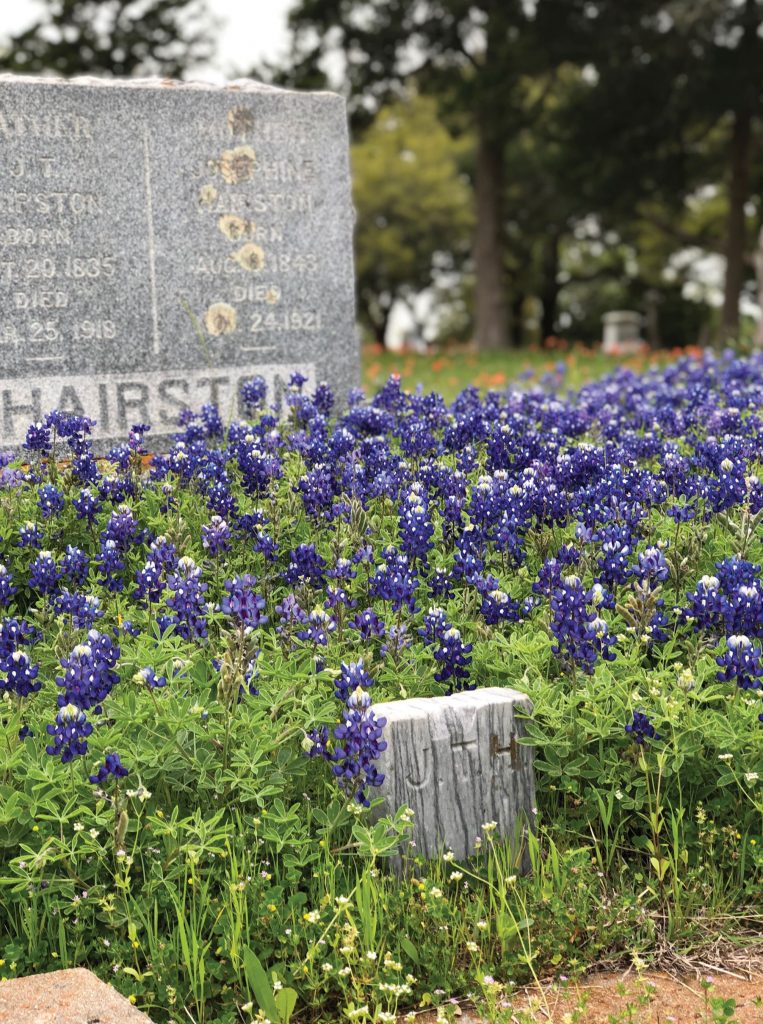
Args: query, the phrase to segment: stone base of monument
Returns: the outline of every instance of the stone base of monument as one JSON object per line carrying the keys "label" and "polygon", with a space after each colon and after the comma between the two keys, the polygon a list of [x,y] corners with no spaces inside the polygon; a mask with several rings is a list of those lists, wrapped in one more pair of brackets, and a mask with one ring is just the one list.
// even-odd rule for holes
{"label": "stone base of monument", "polygon": [[151,1024],[150,1019],[110,986],[101,981],[88,970],[78,968],[24,977],[0,983],[0,1024],[113,1024]]}
{"label": "stone base of monument", "polygon": [[532,713],[532,705],[527,695],[511,689],[491,687],[440,697],[402,700],[374,705],[375,714],[388,720],[383,734],[388,745],[377,763],[386,779],[376,792],[383,800],[375,812],[378,817],[394,814],[404,804],[414,812],[412,842],[407,843],[392,863],[398,871],[415,855],[431,859],[450,849],[459,860],[470,856],[486,846],[484,824],[495,823],[489,835],[514,842],[518,870],[527,870],[526,830],[534,825],[535,795],[532,747],[517,742],[525,733],[522,717]]}

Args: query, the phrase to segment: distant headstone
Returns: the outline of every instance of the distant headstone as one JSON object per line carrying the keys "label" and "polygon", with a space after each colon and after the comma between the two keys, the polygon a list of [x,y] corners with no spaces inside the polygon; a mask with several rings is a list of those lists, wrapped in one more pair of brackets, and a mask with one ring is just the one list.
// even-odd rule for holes
{"label": "distant headstone", "polygon": [[608,312],[603,315],[603,329],[602,352],[606,354],[617,355],[629,355],[638,354],[646,349],[646,342],[641,338],[642,320],[641,314],[635,311],[621,310]]}
{"label": "distant headstone", "polygon": [[341,399],[359,377],[359,348],[355,333],[351,201],[345,104],[337,94],[285,91],[247,81],[220,87],[160,81],[52,80],[2,76],[0,83],[0,448],[23,440],[26,425],[54,407],[97,418],[94,438],[124,438],[132,422],[152,423],[151,447],[163,447],[181,409],[215,401],[224,417],[236,417],[238,384],[258,373],[280,389],[297,370],[313,385],[325,378]]}
{"label": "distant headstone", "polygon": [[77,968],[29,976],[0,983],[0,1024],[151,1024],[149,1017],[139,1011],[126,999],[88,970]]}
{"label": "distant headstone", "polygon": [[450,848],[459,860],[475,853],[477,836],[485,836],[484,825],[495,821],[494,836],[512,840],[535,821],[535,792],[532,747],[517,742],[524,734],[523,722],[516,712],[529,716],[533,707],[528,697],[516,690],[492,687],[458,693],[451,696],[403,700],[374,705],[374,713],[387,719],[384,736],[388,745],[376,764],[386,778],[376,793],[383,798],[378,815],[394,814],[403,804],[414,810],[413,849],[408,852],[430,859]]}

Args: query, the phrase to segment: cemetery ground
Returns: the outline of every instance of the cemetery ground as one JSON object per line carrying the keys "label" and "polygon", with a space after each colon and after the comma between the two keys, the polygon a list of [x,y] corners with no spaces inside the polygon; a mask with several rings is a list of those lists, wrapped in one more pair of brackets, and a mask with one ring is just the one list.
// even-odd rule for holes
{"label": "cemetery ground", "polygon": [[[492,391],[410,392],[394,377],[335,415],[330,390],[293,376],[282,421],[272,414],[263,380],[244,388],[247,423],[225,425],[213,407],[184,417],[171,448],[145,465],[151,434],[140,425],[103,460],[94,457],[87,418],[56,412],[26,433],[24,460],[5,459],[0,496],[2,706],[0,756],[0,976],[7,978],[80,965],[95,971],[158,1023],[455,1020],[468,997],[486,1021],[755,1021],[763,1015],[752,987],[761,961],[763,854],[763,610],[762,357],[740,358],[729,352],[633,372],[608,365],[609,376],[584,384],[542,365],[533,378],[483,381]],[[379,703],[490,687],[519,689],[534,702],[516,743],[533,750],[537,800],[524,827],[505,835],[488,819],[472,839],[475,856],[423,858],[411,847],[401,873],[391,863],[417,827],[406,807],[374,821],[386,725],[373,711]],[[697,970],[651,998],[645,981],[623,999],[579,996],[587,969],[669,969],[679,965]],[[566,1001],[539,985],[550,980],[573,996]],[[699,1001],[679,1000],[685,983],[700,991]],[[536,1003],[516,992],[533,985]]]}

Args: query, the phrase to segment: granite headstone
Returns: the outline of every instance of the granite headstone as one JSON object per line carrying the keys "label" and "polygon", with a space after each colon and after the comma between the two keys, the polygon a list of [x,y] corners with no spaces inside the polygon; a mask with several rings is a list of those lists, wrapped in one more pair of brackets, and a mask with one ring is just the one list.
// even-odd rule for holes
{"label": "granite headstone", "polygon": [[[404,804],[414,810],[412,853],[431,859],[449,848],[459,860],[474,854],[478,848],[477,837],[484,837],[484,824],[495,822],[493,836],[510,840],[521,839],[523,830],[534,825],[535,793],[532,747],[518,742],[524,734],[522,717],[532,713],[532,704],[526,695],[508,688],[487,687],[443,697],[407,699],[374,705],[374,715],[388,719],[383,734],[388,746],[376,763],[385,777],[381,787],[372,794],[382,798],[377,815],[392,815]],[[527,865],[519,848],[517,857]]]}
{"label": "granite headstone", "polygon": [[337,94],[286,91],[246,81],[220,87],[162,81],[53,80],[0,75],[0,448],[21,442],[27,425],[52,408],[87,414],[98,421],[93,437],[102,441],[125,437],[132,422],[150,422],[152,447],[163,447],[181,409],[215,401],[225,419],[236,417],[239,382],[260,373],[277,390],[298,370],[314,385],[325,378],[340,398],[359,378],[359,349],[355,331],[351,200],[345,103]]}

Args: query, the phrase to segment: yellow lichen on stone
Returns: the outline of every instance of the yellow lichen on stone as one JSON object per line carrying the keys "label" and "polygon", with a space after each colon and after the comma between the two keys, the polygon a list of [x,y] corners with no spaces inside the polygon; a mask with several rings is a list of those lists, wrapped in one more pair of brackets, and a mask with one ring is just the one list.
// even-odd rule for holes
{"label": "yellow lichen on stone", "polygon": [[205,326],[210,335],[215,336],[232,333],[236,329],[237,319],[236,310],[228,304],[220,302],[210,306],[206,312],[204,319]]}
{"label": "yellow lichen on stone", "polygon": [[212,206],[218,198],[218,190],[213,186],[208,184],[202,187],[199,192],[199,200],[202,205],[207,206]]}
{"label": "yellow lichen on stone", "polygon": [[219,162],[219,170],[225,182],[229,184],[235,184],[251,180],[254,174],[256,163],[256,155],[251,146],[238,146],[233,149],[224,151]]}
{"label": "yellow lichen on stone", "polygon": [[234,253],[233,257],[240,266],[247,271],[258,272],[263,269],[265,262],[265,255],[263,250],[257,245],[253,243],[247,243]]}
{"label": "yellow lichen on stone", "polygon": [[254,130],[254,115],[252,111],[245,107],[235,107],[229,111],[227,118],[228,126],[230,131],[233,136],[245,136]]}
{"label": "yellow lichen on stone", "polygon": [[233,214],[224,214],[218,221],[219,230],[231,241],[239,241],[254,231],[255,226],[252,222]]}
{"label": "yellow lichen on stone", "polygon": [[270,287],[267,292],[265,298],[266,303],[273,305],[277,304],[280,300],[280,290],[276,287]]}

